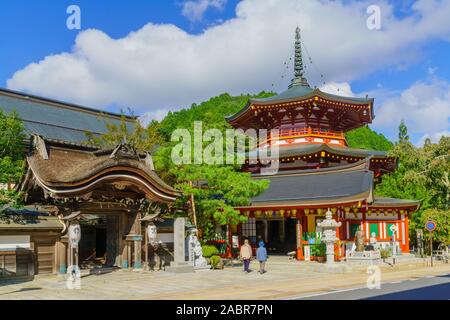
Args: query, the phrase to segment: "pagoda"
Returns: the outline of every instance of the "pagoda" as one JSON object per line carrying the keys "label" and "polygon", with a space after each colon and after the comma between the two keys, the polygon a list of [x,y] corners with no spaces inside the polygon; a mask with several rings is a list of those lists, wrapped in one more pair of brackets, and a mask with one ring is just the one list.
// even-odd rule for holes
{"label": "pagoda", "polygon": [[[240,111],[226,119],[233,127],[245,130],[250,129],[276,129],[279,133],[275,136],[268,135],[266,140],[260,141],[256,149],[250,151],[242,170],[251,173],[254,179],[270,179],[270,186],[264,193],[252,199],[249,206],[236,208],[249,220],[234,231],[241,239],[246,238],[255,243],[260,240],[266,241],[269,251],[284,253],[296,251],[298,259],[304,259],[304,245],[313,245],[322,232],[316,224],[324,219],[327,211],[332,210],[333,218],[342,223],[336,233],[342,244],[336,248],[336,260],[343,256],[346,248],[351,245],[358,227],[363,228],[367,243],[374,235],[381,246],[389,245],[393,238],[403,253],[409,253],[408,219],[421,202],[378,197],[374,196],[374,186],[383,174],[393,172],[397,166],[397,159],[389,156],[383,151],[349,148],[345,135],[348,131],[371,124],[374,118],[374,98],[345,97],[327,93],[311,87],[306,78],[303,61],[300,29],[296,28],[295,40],[294,78],[286,91],[268,98],[250,100]],[[277,145],[279,151],[276,159],[267,156],[263,150]],[[275,160],[278,169],[270,174],[262,174],[260,169],[271,166]]]}

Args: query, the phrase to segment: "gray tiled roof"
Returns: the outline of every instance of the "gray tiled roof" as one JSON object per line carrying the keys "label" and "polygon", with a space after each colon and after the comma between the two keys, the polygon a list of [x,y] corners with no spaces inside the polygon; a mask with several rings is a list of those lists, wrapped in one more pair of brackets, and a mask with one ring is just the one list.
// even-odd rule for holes
{"label": "gray tiled roof", "polygon": [[63,229],[63,224],[59,221],[58,217],[51,216],[46,212],[40,211],[32,207],[25,207],[21,209],[17,209],[11,208],[7,209],[4,216],[0,220],[0,229],[45,229],[43,230],[54,229],[59,230]]}
{"label": "gray tiled roof", "polygon": [[[87,140],[85,132],[90,132],[96,134],[102,134],[107,132],[105,121],[106,119],[109,123],[120,124],[120,115],[58,101],[25,94],[9,90],[0,89],[0,109],[8,113],[15,110],[23,121],[26,132],[30,135],[36,134],[49,139],[80,143]],[[133,125],[136,117],[127,117],[127,122],[130,129]]]}
{"label": "gray tiled roof", "polygon": [[263,202],[280,202],[287,201],[294,202],[309,201],[338,200],[341,198],[350,198],[365,193],[369,193],[373,185],[373,172],[368,170],[364,170],[340,172],[330,172],[328,171],[321,173],[319,169],[316,173],[298,173],[290,174],[288,172],[264,178],[270,180],[270,186],[265,192],[251,200],[253,205]]}

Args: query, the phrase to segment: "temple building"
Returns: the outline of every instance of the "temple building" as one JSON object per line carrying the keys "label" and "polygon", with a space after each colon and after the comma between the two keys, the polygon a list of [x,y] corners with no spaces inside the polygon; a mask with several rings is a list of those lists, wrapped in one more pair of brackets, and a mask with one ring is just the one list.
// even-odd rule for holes
{"label": "temple building", "polygon": [[[421,202],[378,197],[374,195],[374,185],[379,182],[382,176],[396,170],[398,160],[388,156],[387,152],[349,148],[345,136],[346,132],[370,124],[374,118],[374,99],[338,96],[311,87],[305,77],[299,28],[297,27],[295,45],[295,76],[287,90],[277,95],[262,99],[252,99],[235,115],[226,118],[234,128],[278,130],[278,134],[260,142],[256,150],[251,150],[242,170],[251,173],[255,179],[270,179],[270,186],[264,193],[252,199],[250,206],[235,208],[250,219],[235,231],[241,238],[248,238],[254,243],[263,239],[271,252],[285,253],[296,251],[298,260],[304,258],[304,246],[320,242],[320,229],[316,224],[324,219],[326,210],[332,210],[334,219],[342,223],[336,234],[343,245],[336,249],[338,256],[342,256],[346,243],[350,245],[359,226],[364,230],[366,242],[374,233],[379,243],[389,243],[393,237],[392,224],[397,227],[394,238],[403,253],[409,253],[409,220],[413,212],[418,209]],[[266,157],[266,150],[274,145],[278,146],[279,158]],[[276,161],[279,169],[271,173],[261,173],[261,168],[267,168]]]}
{"label": "temple building", "polygon": [[[24,145],[26,153],[26,170],[21,182],[14,187],[25,195],[25,207],[21,209],[7,209],[5,216],[0,221],[0,256],[1,268],[0,277],[17,276],[31,276],[35,274],[66,273],[68,266],[75,265],[88,269],[95,267],[142,268],[148,257],[148,249],[146,226],[155,222],[163,212],[167,212],[180,193],[163,182],[154,171],[150,154],[141,154],[125,143],[109,150],[88,144],[86,133],[100,135],[107,132],[107,124],[120,125],[123,120],[130,129],[135,125],[136,118],[97,110],[76,105],[2,89],[0,93],[0,108],[6,112],[16,111],[24,125],[27,135]],[[72,242],[69,236],[71,230],[82,235],[78,243]]]}

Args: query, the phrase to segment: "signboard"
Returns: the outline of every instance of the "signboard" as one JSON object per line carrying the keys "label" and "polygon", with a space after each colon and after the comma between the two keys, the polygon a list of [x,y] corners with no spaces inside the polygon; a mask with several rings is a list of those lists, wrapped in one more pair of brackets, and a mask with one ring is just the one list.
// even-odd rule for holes
{"label": "signboard", "polygon": [[304,257],[305,261],[309,261],[311,260],[310,256],[311,250],[310,251],[310,246],[306,245],[305,247],[304,245]]}
{"label": "signboard", "polygon": [[433,232],[436,228],[437,225],[435,221],[430,220],[425,223],[425,227],[430,233],[430,251],[431,267],[433,267]]}
{"label": "signboard", "polygon": [[235,235],[233,235],[232,238],[232,247],[235,248],[239,248],[239,236]]}
{"label": "signboard", "polygon": [[436,222],[429,220],[431,221],[427,221],[425,225],[425,227],[429,232],[433,232],[436,228]]}

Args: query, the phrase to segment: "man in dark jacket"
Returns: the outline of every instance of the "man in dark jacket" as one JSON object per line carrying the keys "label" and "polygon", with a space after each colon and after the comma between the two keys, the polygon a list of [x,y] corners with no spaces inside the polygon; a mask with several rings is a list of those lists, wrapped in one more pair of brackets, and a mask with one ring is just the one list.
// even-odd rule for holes
{"label": "man in dark jacket", "polygon": [[267,260],[268,256],[267,255],[267,251],[265,247],[264,246],[264,242],[262,241],[259,242],[259,247],[256,252],[256,257],[260,264],[260,268],[259,273],[262,274],[266,272],[264,269],[265,268],[265,264]]}

